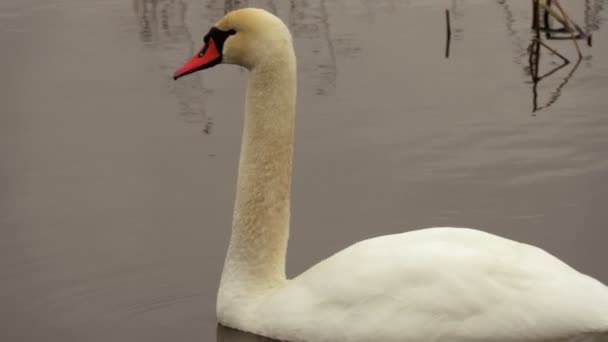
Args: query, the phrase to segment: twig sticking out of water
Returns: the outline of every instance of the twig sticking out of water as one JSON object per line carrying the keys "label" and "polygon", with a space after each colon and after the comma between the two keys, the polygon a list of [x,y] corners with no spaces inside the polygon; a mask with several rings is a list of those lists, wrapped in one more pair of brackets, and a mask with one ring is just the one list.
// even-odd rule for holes
{"label": "twig sticking out of water", "polygon": [[[558,32],[550,28],[548,22],[548,16],[550,16],[560,23],[563,27],[562,31],[570,32],[570,38],[575,46],[580,59],[582,55],[577,39],[581,39],[588,38],[586,33],[574,22],[570,18],[558,0],[534,0],[534,8],[542,7],[545,12],[545,27],[543,28],[547,33],[547,38],[552,39],[562,39],[564,38],[552,37],[549,36],[550,32]],[[553,2],[560,12],[555,10],[551,7]]]}
{"label": "twig sticking out of water", "polygon": [[546,12],[547,13],[566,28],[569,32],[573,32],[572,28],[571,27],[568,23],[565,18],[564,18],[550,6],[550,2],[549,4],[544,1],[537,1],[538,5],[543,8]]}
{"label": "twig sticking out of water", "polygon": [[445,58],[449,58],[450,48],[451,37],[451,33],[450,14],[449,9],[445,9],[446,27],[446,43]]}
{"label": "twig sticking out of water", "polygon": [[536,29],[535,30],[539,27],[539,0],[532,0],[532,29]]}
{"label": "twig sticking out of water", "polygon": [[553,0],[560,11],[566,24],[565,25],[565,26],[570,32],[572,40],[577,50],[579,58],[582,58],[582,53],[578,44],[576,37],[574,33],[574,30],[570,24],[572,22],[566,12],[561,5],[559,1],[560,0]]}

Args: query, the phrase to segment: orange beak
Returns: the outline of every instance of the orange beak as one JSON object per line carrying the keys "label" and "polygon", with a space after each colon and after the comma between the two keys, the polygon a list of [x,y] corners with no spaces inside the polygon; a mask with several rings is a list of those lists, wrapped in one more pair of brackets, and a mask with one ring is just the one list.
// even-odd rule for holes
{"label": "orange beak", "polygon": [[201,50],[174,73],[173,79],[176,80],[181,77],[197,71],[205,69],[221,63],[221,54],[218,50],[216,44],[211,36],[208,41]]}

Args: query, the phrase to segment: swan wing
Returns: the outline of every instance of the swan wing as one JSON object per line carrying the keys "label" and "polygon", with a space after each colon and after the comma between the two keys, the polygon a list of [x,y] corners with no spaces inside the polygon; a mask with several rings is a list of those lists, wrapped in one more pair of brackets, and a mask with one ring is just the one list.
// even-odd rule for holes
{"label": "swan wing", "polygon": [[292,340],[299,335],[305,341],[538,341],[567,339],[608,331],[608,288],[598,281],[580,273],[541,249],[472,229],[458,228],[432,228],[400,234],[383,236],[357,243],[321,262],[288,283],[285,287],[272,293],[259,311],[259,317],[281,337]]}

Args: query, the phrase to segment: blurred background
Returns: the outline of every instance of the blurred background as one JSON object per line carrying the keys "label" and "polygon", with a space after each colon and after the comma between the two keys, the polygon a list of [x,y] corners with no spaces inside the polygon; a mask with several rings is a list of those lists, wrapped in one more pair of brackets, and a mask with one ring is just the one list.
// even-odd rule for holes
{"label": "blurred background", "polygon": [[[581,271],[608,284],[608,99],[607,0],[562,1],[570,17],[591,39],[578,39],[582,59],[570,39],[552,39],[532,29],[532,1],[428,0],[315,0],[293,1],[133,0],[2,0],[0,10],[0,341],[258,341],[267,340],[215,326],[215,297],[230,231],[243,112],[246,71],[233,66],[221,66],[173,82],[172,72],[201,47],[204,34],[227,10],[247,6],[263,7],[280,16],[292,30],[299,66],[299,90],[288,272],[291,277],[354,242],[374,236],[433,226],[469,226],[542,247]],[[447,41],[445,10],[450,12],[451,38]],[[570,63],[537,42],[539,38]]]}

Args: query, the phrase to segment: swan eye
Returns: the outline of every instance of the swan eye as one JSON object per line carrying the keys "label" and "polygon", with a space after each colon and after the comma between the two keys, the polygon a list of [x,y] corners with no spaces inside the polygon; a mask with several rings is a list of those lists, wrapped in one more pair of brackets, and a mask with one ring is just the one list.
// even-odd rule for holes
{"label": "swan eye", "polygon": [[202,57],[205,53],[208,47],[209,40],[212,38],[215,43],[218,47],[219,51],[222,51],[223,44],[228,37],[237,33],[237,31],[233,29],[227,31],[221,30],[215,27],[212,27],[207,34],[203,38],[205,46],[199,53],[199,57]]}

